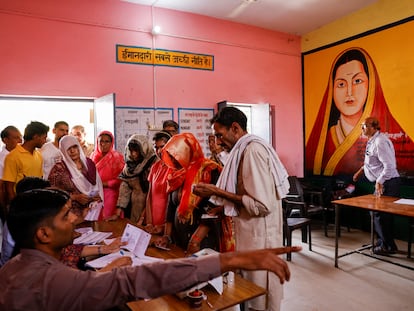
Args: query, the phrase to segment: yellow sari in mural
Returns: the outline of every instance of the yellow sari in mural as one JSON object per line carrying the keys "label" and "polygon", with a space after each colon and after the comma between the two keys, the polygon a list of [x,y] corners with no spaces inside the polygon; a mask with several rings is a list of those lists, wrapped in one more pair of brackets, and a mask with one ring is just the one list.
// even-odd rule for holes
{"label": "yellow sari in mural", "polygon": [[362,134],[360,126],[367,117],[371,116],[376,117],[380,121],[381,131],[387,133],[394,145],[396,153],[397,167],[402,175],[410,175],[414,173],[414,145],[412,140],[404,131],[391,114],[385,100],[376,68],[372,60],[366,51],[361,48],[351,48],[343,51],[336,58],[331,68],[328,84],[314,125],[306,146],[306,174],[328,176],[353,174],[363,165],[366,141]]}

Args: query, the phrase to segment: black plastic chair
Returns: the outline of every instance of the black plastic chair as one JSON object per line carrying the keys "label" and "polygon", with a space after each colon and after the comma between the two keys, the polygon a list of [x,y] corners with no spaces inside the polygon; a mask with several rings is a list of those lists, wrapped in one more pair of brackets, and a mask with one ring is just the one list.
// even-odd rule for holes
{"label": "black plastic chair", "polygon": [[[289,193],[286,198],[286,202],[291,206],[292,211],[291,215],[287,215],[290,217],[304,217],[311,218],[317,215],[322,215],[324,228],[325,236],[327,236],[327,229],[328,225],[327,216],[327,207],[324,206],[324,202],[323,191],[316,190],[310,189],[304,190],[300,181],[297,176],[289,176],[288,179],[290,184],[290,188]],[[302,233],[302,241],[306,243],[306,228],[303,228]]]}
{"label": "black plastic chair", "polygon": [[[312,250],[311,241],[311,224],[312,220],[310,218],[302,217],[288,217],[291,215],[293,207],[297,208],[297,205],[291,203],[286,199],[282,199],[283,215],[283,241],[284,245],[288,246],[292,246],[292,232],[296,229],[300,229],[307,228],[306,232],[308,233],[308,238],[307,240],[310,252]],[[287,255],[287,261],[291,261],[291,254],[290,251]]]}

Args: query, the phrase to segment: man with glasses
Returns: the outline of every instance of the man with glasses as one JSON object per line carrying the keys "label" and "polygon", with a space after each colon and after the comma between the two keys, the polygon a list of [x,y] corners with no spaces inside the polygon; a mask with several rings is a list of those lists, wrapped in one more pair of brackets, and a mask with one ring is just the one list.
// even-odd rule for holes
{"label": "man with glasses", "polygon": [[[364,164],[353,176],[353,180],[356,181],[364,174],[366,179],[370,182],[375,184],[375,195],[380,196],[382,195],[400,197],[400,176],[397,170],[395,152],[393,144],[386,134],[380,133],[380,125],[378,119],[369,116],[361,126],[364,135],[368,138],[365,155]],[[392,229],[392,225],[393,218],[392,214],[377,212],[373,212],[375,230],[377,234],[377,242],[373,250],[374,254],[384,255],[393,254],[397,252],[397,247],[393,238]]]}

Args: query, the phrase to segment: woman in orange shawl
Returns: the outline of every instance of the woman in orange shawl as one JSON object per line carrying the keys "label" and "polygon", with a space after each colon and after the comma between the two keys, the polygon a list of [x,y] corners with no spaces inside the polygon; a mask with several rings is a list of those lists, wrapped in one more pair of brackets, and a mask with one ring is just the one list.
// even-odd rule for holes
{"label": "woman in orange shawl", "polygon": [[231,218],[219,215],[217,218],[203,219],[203,215],[210,214],[212,207],[209,206],[208,199],[204,199],[192,193],[192,186],[200,182],[209,183],[215,183],[221,171],[220,165],[213,161],[205,158],[201,147],[196,138],[190,133],[175,134],[167,143],[162,150],[162,159],[166,165],[174,169],[168,177],[168,183],[167,190],[170,194],[167,215],[166,236],[164,237],[171,241],[171,233],[176,244],[187,250],[187,254],[191,254],[203,248],[209,247],[221,252],[234,250],[234,242],[232,233]]}
{"label": "woman in orange shawl", "polygon": [[97,138],[94,150],[90,157],[95,164],[103,184],[104,198],[104,205],[99,220],[106,219],[111,219],[116,213],[116,207],[121,181],[118,177],[124,166],[124,159],[122,154],[114,149],[114,137],[112,133],[108,131],[101,131]]}
{"label": "woman in orange shawl", "polygon": [[325,176],[354,174],[363,164],[364,158],[366,139],[363,138],[360,126],[367,117],[372,116],[377,118],[382,126],[381,130],[387,133],[394,145],[399,173],[411,175],[414,171],[414,145],[411,139],[393,117],[386,103],[374,63],[366,51],[360,48],[351,48],[339,53],[332,66],[327,88],[324,95],[316,120],[306,146],[306,170],[308,174]]}

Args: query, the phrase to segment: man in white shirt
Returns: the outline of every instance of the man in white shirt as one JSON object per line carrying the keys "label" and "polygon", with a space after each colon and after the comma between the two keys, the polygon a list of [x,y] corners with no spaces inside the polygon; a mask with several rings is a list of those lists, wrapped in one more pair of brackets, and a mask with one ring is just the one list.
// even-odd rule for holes
{"label": "man in white shirt", "polygon": [[[383,195],[400,197],[400,176],[397,170],[395,152],[393,144],[386,134],[380,133],[380,125],[378,119],[371,117],[367,117],[362,125],[363,134],[368,138],[366,148],[364,164],[353,176],[353,180],[356,182],[363,173],[370,183],[375,183],[375,194],[379,196]],[[397,247],[393,238],[392,228],[393,224],[393,215],[387,213],[373,212],[375,230],[377,234],[377,243],[373,250],[374,254],[384,255],[393,254],[397,252]]]}
{"label": "man in white shirt", "polygon": [[88,143],[86,139],[86,132],[84,126],[80,125],[77,125],[73,126],[70,132],[71,135],[76,137],[78,140],[86,157],[90,157],[90,156],[94,150],[94,144]]}
{"label": "man in white shirt", "polygon": [[69,130],[69,126],[67,122],[63,121],[59,121],[54,124],[54,127],[52,131],[55,136],[53,141],[45,143],[40,150],[43,160],[43,177],[46,181],[48,178],[48,176],[51,170],[56,163],[61,161],[63,156],[59,148],[59,142],[62,137],[68,134]]}

